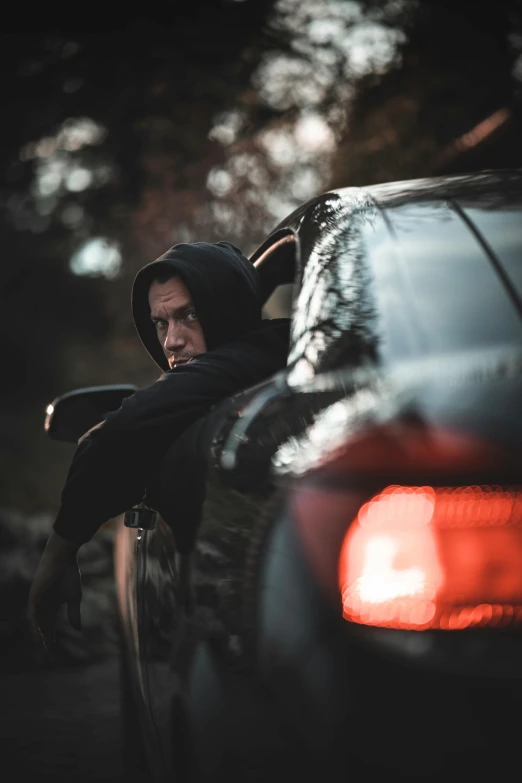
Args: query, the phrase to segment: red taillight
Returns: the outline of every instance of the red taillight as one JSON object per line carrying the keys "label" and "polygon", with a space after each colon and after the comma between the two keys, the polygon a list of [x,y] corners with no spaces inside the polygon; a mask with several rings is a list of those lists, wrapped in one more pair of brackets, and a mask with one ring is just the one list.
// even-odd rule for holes
{"label": "red taillight", "polygon": [[504,626],[522,623],[522,490],[482,486],[448,488],[389,486],[361,507],[344,538],[339,559],[339,586],[342,597],[343,615],[347,620],[370,625],[407,629],[461,629],[476,626]]}

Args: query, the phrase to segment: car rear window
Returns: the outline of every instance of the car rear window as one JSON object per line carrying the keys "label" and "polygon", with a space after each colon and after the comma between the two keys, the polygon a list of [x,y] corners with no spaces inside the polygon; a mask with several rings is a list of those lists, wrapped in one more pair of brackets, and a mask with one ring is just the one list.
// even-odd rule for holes
{"label": "car rear window", "polygon": [[[522,322],[510,296],[479,241],[462,218],[445,202],[396,207],[381,213],[380,219],[369,222],[364,231],[367,248],[365,254],[370,267],[377,318],[376,325],[379,354],[384,363],[433,355],[520,344],[522,340]],[[506,266],[517,271],[520,286],[520,257],[515,233],[504,255]]]}
{"label": "car rear window", "polygon": [[503,268],[507,276],[516,290],[519,297],[522,301],[522,211],[520,207],[498,210],[461,206],[462,210],[468,218],[475,226],[487,243]]}

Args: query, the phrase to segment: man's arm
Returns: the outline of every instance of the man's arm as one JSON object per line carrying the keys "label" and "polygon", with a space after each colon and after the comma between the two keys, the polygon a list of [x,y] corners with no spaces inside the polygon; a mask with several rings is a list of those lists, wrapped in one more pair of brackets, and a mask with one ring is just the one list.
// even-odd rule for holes
{"label": "man's arm", "polygon": [[71,464],[62,493],[61,504],[53,529],[64,538],[86,543],[105,521],[121,513],[142,499],[147,486],[157,475],[166,452],[184,430],[208,412],[218,402],[267,377],[282,367],[276,356],[265,357],[255,346],[236,343],[205,354],[196,362],[182,366],[162,376],[157,382],[125,399],[119,410],[110,414],[102,425],[93,429],[78,446]]}
{"label": "man's arm", "polygon": [[77,630],[81,630],[81,621],[80,606],[82,593],[81,578],[77,560],[78,543],[67,541],[53,531],[47,542],[32,583],[28,599],[27,617],[30,631],[36,646],[42,648],[49,660],[54,643],[54,631],[57,613],[62,603],[66,603],[69,622]]}
{"label": "man's arm", "polygon": [[78,628],[80,621],[81,582],[76,557],[77,549],[90,539],[103,523],[141,501],[148,483],[157,475],[164,456],[177,437],[221,400],[266,379],[284,367],[286,362],[288,328],[283,325],[280,330],[260,330],[259,334],[227,345],[202,355],[196,362],[184,365],[162,376],[157,382],[126,399],[119,410],[109,415],[103,424],[92,429],[77,447],[62,493],[61,506],[30,591],[28,617],[35,639],[50,642],[59,603],[67,602],[69,621]]}
{"label": "man's arm", "polygon": [[54,629],[60,605],[66,603],[69,622],[77,629],[81,628],[80,605],[82,592],[77,553],[81,545],[89,540],[104,522],[142,500],[147,485],[158,473],[162,459],[175,438],[210,409],[214,403],[233,391],[239,379],[228,373],[219,360],[211,356],[211,361],[191,364],[164,375],[156,383],[127,399],[119,410],[110,414],[104,422],[91,430],[81,439],[72,461],[62,493],[62,501],[52,532],[41,558],[30,589],[27,610],[29,628],[36,646],[42,650],[46,659],[50,660],[54,643]]}

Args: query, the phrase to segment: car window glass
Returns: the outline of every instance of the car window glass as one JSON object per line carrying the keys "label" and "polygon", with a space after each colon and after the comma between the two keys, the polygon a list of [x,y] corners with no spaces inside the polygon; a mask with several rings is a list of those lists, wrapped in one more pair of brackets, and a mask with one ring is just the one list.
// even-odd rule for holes
{"label": "car window glass", "polygon": [[372,220],[365,223],[363,231],[362,254],[369,271],[368,278],[373,304],[373,333],[378,356],[384,361],[395,356],[403,357],[417,355],[422,349],[421,323],[417,309],[414,305],[414,295],[408,275],[404,272],[404,263],[397,251],[390,228],[380,213],[376,211]]}
{"label": "car window glass", "polygon": [[289,283],[278,286],[266,302],[263,309],[263,317],[271,319],[276,318],[291,318],[293,295],[294,297],[294,283]]}
{"label": "car window glass", "polygon": [[522,207],[498,211],[472,207],[462,207],[463,211],[482,235],[503,267],[505,272],[517,291],[518,295],[522,298]]}
{"label": "car window glass", "polygon": [[392,248],[376,241],[377,237],[366,230],[368,246],[367,257],[371,268],[379,320],[378,328],[380,357],[386,362],[423,356],[517,343],[522,339],[522,323],[499,277],[479,242],[464,221],[444,202],[404,206],[386,211],[385,218],[395,241]]}
{"label": "car window glass", "polygon": [[313,376],[315,372],[348,364],[355,366],[375,360],[378,335],[375,328],[376,314],[372,299],[364,237],[364,226],[379,221],[379,214],[374,204],[366,198],[347,205],[337,198],[329,202],[324,202],[302,229],[302,233],[310,232],[301,245],[311,250],[303,255],[303,268],[299,288],[294,301],[289,358],[288,362],[292,367],[291,381],[297,383]]}

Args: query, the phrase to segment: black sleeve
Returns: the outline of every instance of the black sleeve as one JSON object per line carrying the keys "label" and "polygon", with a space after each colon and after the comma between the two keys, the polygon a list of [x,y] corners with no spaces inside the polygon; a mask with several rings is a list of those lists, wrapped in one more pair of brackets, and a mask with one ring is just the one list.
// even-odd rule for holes
{"label": "black sleeve", "polygon": [[108,415],[102,424],[91,431],[78,447],[71,463],[61,497],[61,505],[53,529],[64,538],[79,543],[87,542],[105,521],[123,512],[142,499],[147,485],[155,476],[168,449],[181,433],[223,399],[264,380],[286,365],[287,345],[281,338],[265,336],[256,341],[231,343],[204,354],[195,361],[164,374],[157,382],[125,399],[120,409]]}

